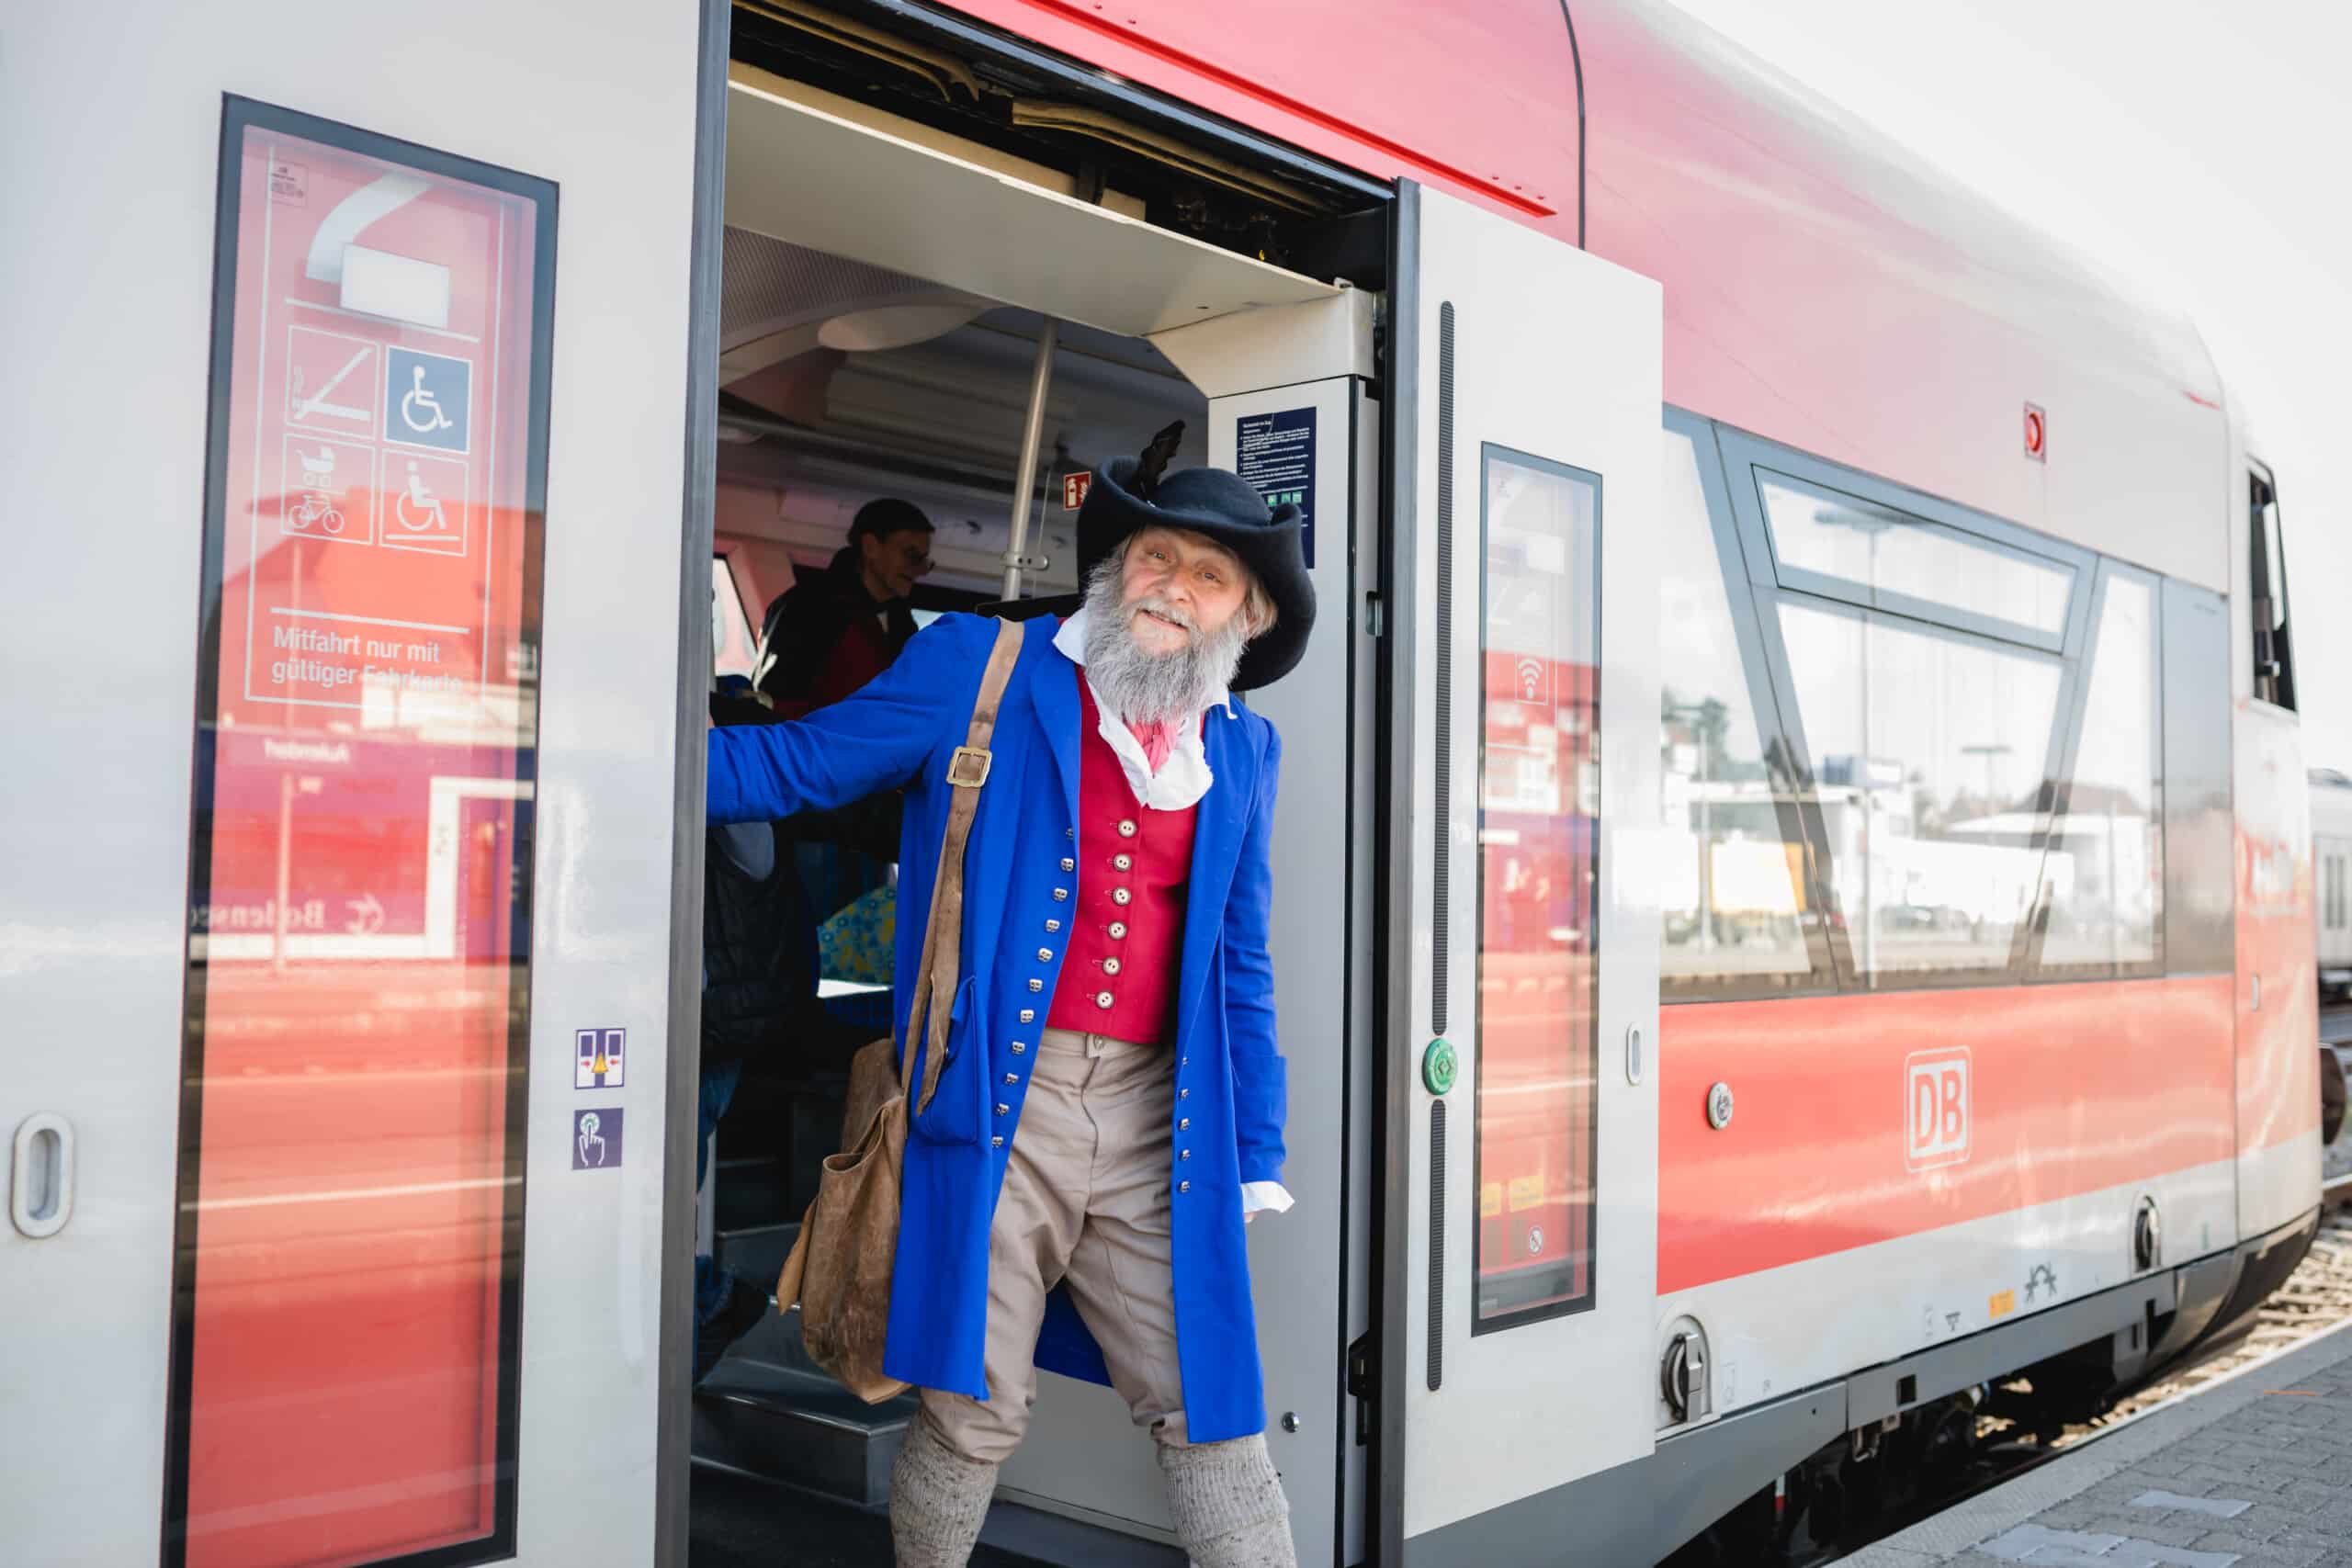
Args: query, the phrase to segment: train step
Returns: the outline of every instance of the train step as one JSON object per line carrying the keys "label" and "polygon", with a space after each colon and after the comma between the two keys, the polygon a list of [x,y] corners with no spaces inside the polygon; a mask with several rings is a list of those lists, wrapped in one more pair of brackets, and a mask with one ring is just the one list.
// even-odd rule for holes
{"label": "train step", "polygon": [[887,1502],[890,1469],[917,1403],[910,1394],[868,1406],[809,1362],[802,1348],[797,1311],[770,1316],[731,1349],[696,1391],[693,1449],[695,1458],[753,1475],[784,1482],[870,1508]]}

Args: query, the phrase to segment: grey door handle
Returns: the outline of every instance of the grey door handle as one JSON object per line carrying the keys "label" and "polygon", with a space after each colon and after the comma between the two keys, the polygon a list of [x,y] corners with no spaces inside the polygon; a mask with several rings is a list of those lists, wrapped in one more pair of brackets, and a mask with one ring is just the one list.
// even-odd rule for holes
{"label": "grey door handle", "polygon": [[26,1118],[16,1130],[12,1153],[9,1204],[11,1223],[28,1238],[38,1240],[55,1235],[71,1219],[74,1198],[74,1133],[69,1121],[55,1112],[40,1112]]}

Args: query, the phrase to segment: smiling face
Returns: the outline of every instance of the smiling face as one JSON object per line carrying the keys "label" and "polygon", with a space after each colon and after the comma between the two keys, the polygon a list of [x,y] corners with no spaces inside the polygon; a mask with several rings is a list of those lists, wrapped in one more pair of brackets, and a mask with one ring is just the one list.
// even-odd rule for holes
{"label": "smiling face", "polygon": [[1250,580],[1235,554],[1198,533],[1152,526],[1136,532],[1128,542],[1125,557],[1122,602],[1135,643],[1147,653],[1163,657],[1219,637],[1235,616],[1244,612]]}

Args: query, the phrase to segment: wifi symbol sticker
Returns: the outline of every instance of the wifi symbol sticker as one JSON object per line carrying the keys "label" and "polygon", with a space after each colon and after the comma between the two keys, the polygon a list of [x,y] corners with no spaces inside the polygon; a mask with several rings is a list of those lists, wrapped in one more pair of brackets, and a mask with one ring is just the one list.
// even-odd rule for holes
{"label": "wifi symbol sticker", "polygon": [[1532,657],[1521,657],[1516,662],[1516,674],[1521,698],[1525,701],[1534,702],[1540,694],[1548,669],[1544,660]]}

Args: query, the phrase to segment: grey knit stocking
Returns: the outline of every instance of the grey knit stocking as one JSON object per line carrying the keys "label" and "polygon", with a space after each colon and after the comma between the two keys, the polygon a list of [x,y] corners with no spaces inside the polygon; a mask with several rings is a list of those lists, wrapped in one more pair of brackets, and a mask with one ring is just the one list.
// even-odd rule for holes
{"label": "grey knit stocking", "polygon": [[1161,1446],[1159,1456],[1178,1536],[1196,1568],[1296,1568],[1286,1499],[1261,1434],[1246,1438],[1182,1447]]}
{"label": "grey knit stocking", "polygon": [[898,1568],[965,1568],[989,1508],[999,1467],[967,1459],[951,1450],[919,1414],[909,1425],[894,1467],[889,1499],[889,1515]]}

